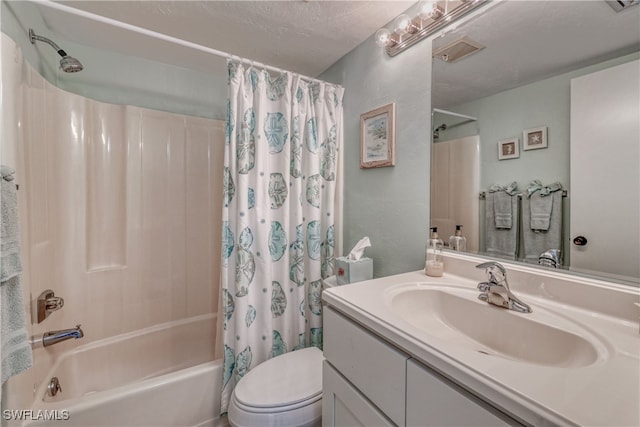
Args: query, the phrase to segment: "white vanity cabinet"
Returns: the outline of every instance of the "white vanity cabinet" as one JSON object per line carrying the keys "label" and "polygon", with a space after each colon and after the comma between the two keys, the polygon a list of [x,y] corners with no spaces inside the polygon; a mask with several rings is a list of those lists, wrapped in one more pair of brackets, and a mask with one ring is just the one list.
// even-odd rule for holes
{"label": "white vanity cabinet", "polygon": [[384,341],[330,307],[324,306],[324,355],[326,359],[323,366],[323,427],[363,426],[497,426],[518,424],[493,408],[434,372],[399,349]]}

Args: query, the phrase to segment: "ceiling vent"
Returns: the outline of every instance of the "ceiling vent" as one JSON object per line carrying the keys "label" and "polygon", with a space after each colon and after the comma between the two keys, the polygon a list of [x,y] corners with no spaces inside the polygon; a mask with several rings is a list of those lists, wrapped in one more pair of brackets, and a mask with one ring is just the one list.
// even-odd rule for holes
{"label": "ceiling vent", "polygon": [[433,53],[433,57],[440,59],[445,62],[452,63],[460,60],[486,47],[466,37],[462,37],[440,48],[435,49]]}
{"label": "ceiling vent", "polygon": [[619,12],[632,6],[640,4],[640,0],[604,0],[617,12]]}

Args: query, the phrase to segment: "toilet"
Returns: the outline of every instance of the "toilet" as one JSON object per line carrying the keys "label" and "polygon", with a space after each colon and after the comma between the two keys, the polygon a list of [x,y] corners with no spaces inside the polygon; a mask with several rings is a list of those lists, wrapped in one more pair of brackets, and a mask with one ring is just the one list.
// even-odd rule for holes
{"label": "toilet", "polygon": [[[316,347],[309,347],[303,349],[286,353],[265,361],[251,370],[238,382],[232,394],[228,409],[228,420],[232,427],[273,427],[277,426],[298,427],[315,427],[321,425],[322,403],[322,363],[324,358],[321,350]],[[323,290],[335,285],[335,275],[323,281]]]}
{"label": "toilet", "polygon": [[237,384],[232,394],[228,410],[228,420],[233,427],[253,427],[286,426],[310,427],[320,425],[322,409],[322,364],[323,358],[322,351],[315,347],[309,347],[304,349],[291,352],[269,359],[247,373]]}

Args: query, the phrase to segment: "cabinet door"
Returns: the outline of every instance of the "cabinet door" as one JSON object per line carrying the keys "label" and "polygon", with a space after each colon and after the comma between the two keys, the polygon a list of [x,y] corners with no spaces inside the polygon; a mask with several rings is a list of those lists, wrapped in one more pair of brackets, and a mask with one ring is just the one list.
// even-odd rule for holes
{"label": "cabinet door", "polygon": [[389,420],[367,399],[363,396],[343,377],[325,360],[323,363],[323,384],[322,423],[323,427],[352,427],[361,426],[365,427],[382,426],[394,426],[394,424]]}
{"label": "cabinet door", "polygon": [[518,423],[442,377],[429,369],[413,360],[408,360],[407,365],[407,402],[406,425],[419,427],[436,426],[442,427],[449,426],[472,426],[476,427],[485,426],[496,426],[519,425]]}
{"label": "cabinet door", "polygon": [[329,307],[325,307],[323,311],[324,345],[323,354],[332,366],[387,416],[396,424],[401,426],[405,425],[405,383],[407,355],[367,331]]}

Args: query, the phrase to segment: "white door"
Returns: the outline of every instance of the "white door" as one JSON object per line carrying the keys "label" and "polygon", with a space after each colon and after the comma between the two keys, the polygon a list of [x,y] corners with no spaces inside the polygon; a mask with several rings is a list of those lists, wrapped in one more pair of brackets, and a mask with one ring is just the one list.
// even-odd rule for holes
{"label": "white door", "polygon": [[[640,74],[640,60],[631,62],[571,80],[571,132],[570,155],[571,160],[570,223],[570,263],[573,270],[604,272],[609,274],[630,277],[636,280],[640,278]],[[586,240],[586,244],[580,245],[573,242],[582,235]]]}

